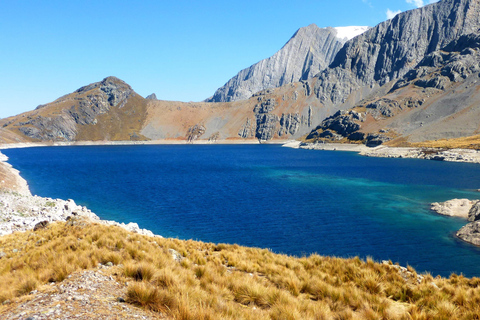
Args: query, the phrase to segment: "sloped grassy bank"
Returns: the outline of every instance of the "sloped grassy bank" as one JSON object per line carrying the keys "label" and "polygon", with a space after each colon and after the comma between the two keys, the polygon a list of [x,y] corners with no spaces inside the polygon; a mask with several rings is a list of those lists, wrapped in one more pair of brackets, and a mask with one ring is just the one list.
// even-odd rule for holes
{"label": "sloped grassy bank", "polygon": [[453,275],[448,279],[426,275],[419,279],[414,270],[409,268],[410,272],[399,273],[399,268],[386,263],[380,264],[368,259],[364,262],[358,258],[344,259],[315,255],[299,258],[276,254],[264,249],[153,237],[132,233],[118,227],[96,224],[81,218],[74,218],[69,221],[52,224],[45,229],[11,234],[0,238],[0,246],[6,255],[0,261],[0,303],[27,294],[42,284],[49,282],[59,282],[75,271],[95,268],[98,263],[118,266],[119,271],[116,277],[119,282],[128,282],[126,301],[130,303],[176,319],[401,319],[474,319],[480,314],[480,279]]}

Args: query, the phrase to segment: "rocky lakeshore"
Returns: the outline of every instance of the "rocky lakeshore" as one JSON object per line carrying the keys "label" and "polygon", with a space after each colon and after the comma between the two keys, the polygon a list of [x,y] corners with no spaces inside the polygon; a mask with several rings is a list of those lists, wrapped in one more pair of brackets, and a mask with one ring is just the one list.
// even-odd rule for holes
{"label": "rocky lakeshore", "polygon": [[465,219],[470,222],[454,234],[460,239],[477,246],[480,246],[480,200],[457,199],[454,199],[439,203],[437,202],[431,204],[431,210],[439,214],[458,217]]}
{"label": "rocky lakeshore", "polygon": [[0,236],[19,231],[33,230],[36,226],[40,227],[55,221],[65,221],[73,217],[81,217],[97,223],[108,225],[116,225],[133,232],[150,236],[155,236],[152,232],[148,230],[139,228],[138,224],[134,223],[120,223],[113,221],[102,220],[94,213],[85,207],[77,205],[72,199],[66,200],[35,196],[30,193],[27,183],[24,179],[20,177],[19,172],[6,162],[9,159],[4,155],[0,153],[0,184]]}
{"label": "rocky lakeshore", "polygon": [[407,158],[454,162],[476,163],[480,163],[480,150],[468,149],[452,149],[422,148],[390,147],[386,146],[368,147],[363,144],[325,143],[305,143],[298,141],[290,141],[283,145],[286,147],[314,150],[324,150],[347,151],[357,152],[363,156],[372,157],[397,158]]}

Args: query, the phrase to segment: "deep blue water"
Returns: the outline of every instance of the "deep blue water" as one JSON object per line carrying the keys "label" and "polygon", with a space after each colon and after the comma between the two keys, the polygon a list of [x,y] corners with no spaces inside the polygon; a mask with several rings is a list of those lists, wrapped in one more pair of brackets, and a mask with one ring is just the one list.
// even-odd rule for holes
{"label": "deep blue water", "polygon": [[174,145],[170,146],[96,146],[50,147],[3,150],[11,163],[29,183],[32,193],[55,198],[72,198],[79,204],[86,205],[102,218],[122,222],[137,222],[140,226],[167,237],[229,243],[268,248],[276,252],[300,256],[315,253],[344,257],[359,256],[408,264],[421,271],[448,276],[453,272],[471,276],[480,276],[480,249],[455,239],[454,232],[467,223],[463,220],[437,215],[429,211],[429,203],[456,198],[479,199],[480,193],[473,191],[480,188],[480,165],[407,159],[366,158],[350,152],[298,150],[272,145]]}

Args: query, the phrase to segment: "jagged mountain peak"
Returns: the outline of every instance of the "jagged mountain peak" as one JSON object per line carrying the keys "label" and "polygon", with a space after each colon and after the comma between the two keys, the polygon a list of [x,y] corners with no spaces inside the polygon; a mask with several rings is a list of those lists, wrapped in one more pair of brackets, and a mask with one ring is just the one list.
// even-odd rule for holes
{"label": "jagged mountain peak", "polygon": [[297,30],[285,45],[271,57],[263,60],[247,68],[242,70],[222,87],[217,90],[211,99],[206,99],[211,102],[217,102],[234,101],[248,99],[255,93],[262,90],[278,87],[287,84],[310,78],[328,66],[345,41],[337,37],[335,29],[331,28],[319,28],[316,24],[311,24]]}

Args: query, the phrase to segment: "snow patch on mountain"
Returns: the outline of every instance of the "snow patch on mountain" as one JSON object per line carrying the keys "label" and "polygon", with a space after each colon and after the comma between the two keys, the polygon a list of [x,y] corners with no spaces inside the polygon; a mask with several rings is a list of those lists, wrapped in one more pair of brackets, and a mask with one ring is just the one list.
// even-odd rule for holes
{"label": "snow patch on mountain", "polygon": [[363,33],[369,29],[371,28],[367,26],[348,26],[346,27],[335,27],[334,30],[335,28],[337,34],[337,38],[348,41],[349,40]]}

